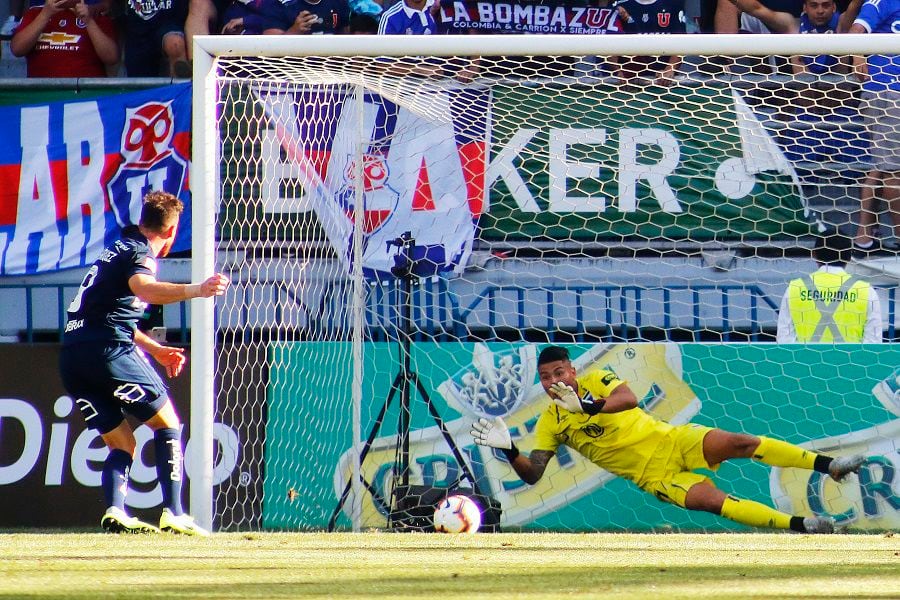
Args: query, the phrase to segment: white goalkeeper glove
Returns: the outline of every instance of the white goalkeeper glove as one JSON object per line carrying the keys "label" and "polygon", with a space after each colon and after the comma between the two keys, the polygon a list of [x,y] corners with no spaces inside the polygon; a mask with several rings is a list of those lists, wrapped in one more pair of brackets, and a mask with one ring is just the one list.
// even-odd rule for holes
{"label": "white goalkeeper glove", "polygon": [[505,456],[508,461],[512,463],[520,452],[512,441],[509,430],[502,418],[498,416],[492,421],[484,418],[480,418],[472,424],[470,433],[476,444],[487,447],[499,449]]}
{"label": "white goalkeeper glove", "polygon": [[552,384],[549,388],[551,400],[559,407],[574,413],[580,413],[584,412],[581,400],[575,391],[565,383],[557,382]]}
{"label": "white goalkeeper glove", "polygon": [[502,418],[498,416],[492,421],[482,418],[472,424],[471,433],[476,444],[501,449],[511,449],[512,443],[509,431],[505,423]]}
{"label": "white goalkeeper glove", "polygon": [[585,413],[590,415],[594,415],[599,413],[605,404],[605,400],[594,402],[591,401],[587,402],[583,401],[571,387],[564,383],[560,382],[556,382],[549,387],[551,400],[559,407],[574,413]]}

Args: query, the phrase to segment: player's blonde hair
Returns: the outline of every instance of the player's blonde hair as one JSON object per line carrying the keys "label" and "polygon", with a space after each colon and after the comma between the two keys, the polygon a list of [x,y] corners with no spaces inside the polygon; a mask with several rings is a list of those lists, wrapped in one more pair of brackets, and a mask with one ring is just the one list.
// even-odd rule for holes
{"label": "player's blonde hair", "polygon": [[162,191],[152,191],[145,195],[141,213],[139,225],[144,228],[154,232],[161,233],[167,228],[176,223],[184,209],[184,205],[177,197],[170,193]]}

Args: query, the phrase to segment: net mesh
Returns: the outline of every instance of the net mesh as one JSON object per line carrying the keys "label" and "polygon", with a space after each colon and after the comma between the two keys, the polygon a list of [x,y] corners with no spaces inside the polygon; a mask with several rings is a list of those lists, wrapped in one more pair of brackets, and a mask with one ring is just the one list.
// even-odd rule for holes
{"label": "net mesh", "polygon": [[[534,529],[730,529],[730,521],[667,506],[563,447],[535,487],[519,482],[502,455],[474,445],[468,427],[476,417],[504,417],[520,449],[530,451],[534,426],[548,400],[536,380],[535,356],[543,343],[567,344],[581,372],[605,367],[627,380],[647,411],[674,424],[695,420],[726,429],[764,434],[842,455],[862,448],[888,454],[892,447],[896,358],[889,348],[702,344],[711,341],[773,342],[779,302],[788,280],[815,269],[809,255],[811,236],[820,220],[850,232],[872,147],[862,117],[860,85],[839,66],[817,76],[792,76],[789,57],[683,57],[675,78],[663,77],[646,61],[583,56],[531,57],[222,57],[215,65],[222,196],[217,225],[220,254],[236,285],[219,309],[218,413],[238,425],[241,477],[217,485],[216,516],[220,529],[315,529],[425,525],[437,498],[427,489],[462,489],[479,498],[486,511],[499,502],[502,527]],[[776,505],[792,513],[827,512],[862,527],[879,527],[896,500],[883,472],[851,490],[802,472],[748,463],[724,466],[716,478],[729,492]],[[364,453],[360,478],[352,477],[354,449]],[[894,302],[891,289],[881,291],[885,307]]]}

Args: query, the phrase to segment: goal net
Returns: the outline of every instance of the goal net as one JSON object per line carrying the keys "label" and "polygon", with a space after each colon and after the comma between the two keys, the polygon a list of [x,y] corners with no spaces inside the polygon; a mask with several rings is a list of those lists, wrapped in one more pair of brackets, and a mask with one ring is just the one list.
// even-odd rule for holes
{"label": "goal net", "polygon": [[[871,457],[863,475],[839,485],[805,471],[772,468],[746,460],[723,466],[713,478],[724,490],[799,514],[830,514],[843,525],[871,529],[897,527],[900,492],[893,477],[897,453],[897,352],[889,345],[773,345],[781,297],[789,280],[815,270],[809,248],[823,223],[852,236],[874,148],[865,121],[865,94],[847,66],[853,56],[887,51],[885,36],[511,36],[195,38],[194,279],[217,269],[230,274],[234,284],[225,298],[192,310],[194,471],[191,507],[223,529],[427,529],[435,503],[451,492],[471,495],[483,506],[486,530],[732,530],[729,520],[673,508],[562,446],[537,485],[521,483],[503,456],[475,445],[469,431],[473,419],[503,417],[522,452],[532,450],[534,425],[549,401],[536,378],[536,356],[546,344],[565,345],[580,373],[603,367],[626,380],[646,411],[673,424],[692,422],[783,439],[834,455],[861,452]],[[878,286],[888,340],[894,336],[894,265],[889,257],[850,265]],[[826,72],[795,75],[791,57],[837,56]],[[218,473],[223,454],[236,457],[236,473]],[[219,422],[238,435],[220,436]]]}

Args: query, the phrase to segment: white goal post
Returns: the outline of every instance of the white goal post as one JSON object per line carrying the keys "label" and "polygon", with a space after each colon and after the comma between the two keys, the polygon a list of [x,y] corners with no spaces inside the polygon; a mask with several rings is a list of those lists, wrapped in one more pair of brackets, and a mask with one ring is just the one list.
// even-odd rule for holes
{"label": "white goal post", "polygon": [[[332,528],[339,509],[344,529],[370,528],[379,510],[367,496],[390,476],[368,472],[360,462],[377,405],[393,388],[389,373],[372,371],[376,353],[411,359],[402,343],[420,344],[412,359],[432,353],[427,371],[439,372],[424,387],[465,415],[448,397],[465,393],[464,373],[440,344],[459,344],[470,357],[489,356],[491,372],[526,362],[532,341],[570,341],[578,346],[583,366],[627,351],[616,344],[656,340],[666,347],[649,357],[681,375],[681,353],[672,342],[718,340],[769,341],[783,285],[810,263],[801,254],[819,210],[831,211],[830,222],[849,232],[858,206],[846,200],[809,210],[808,197],[829,193],[837,180],[859,179],[859,163],[826,175],[807,154],[806,123],[782,142],[780,116],[768,130],[765,116],[800,101],[747,103],[731,89],[792,79],[790,74],[763,74],[752,65],[740,74],[725,69],[715,76],[727,88],[706,106],[688,93],[687,106],[669,98],[672,86],[650,92],[617,89],[588,66],[556,77],[534,66],[534,76],[512,83],[522,73],[484,68],[470,81],[454,77],[460,62],[444,61],[445,77],[402,76],[384,69],[390,59],[428,65],[428,57],[529,57],[539,66],[544,57],[683,56],[711,62],[717,57],[900,54],[900,36],[849,35],[668,35],[196,36],[193,49],[192,278],[197,282],[220,270],[236,282],[224,300],[194,300],[191,305],[190,511],[202,526],[228,529]],[[401,237],[373,238],[379,216],[369,208],[373,164],[389,153],[379,145],[400,140],[424,156],[409,174],[411,201],[401,189],[393,202],[424,203],[411,211],[427,210],[455,193],[429,195],[446,183],[426,168],[427,145],[440,127],[448,127],[450,142],[479,125],[481,183],[473,184],[463,156],[461,174],[450,174],[474,215],[489,218],[491,225],[467,223],[467,239],[441,254],[447,268],[423,276],[407,332],[393,303],[402,301],[403,289],[371,283],[371,271],[390,271],[384,260],[404,258]],[[338,446],[307,451],[268,438],[238,489],[218,492],[216,423],[224,409],[232,420],[258,419],[247,435],[307,427],[305,420],[290,421],[290,408],[267,406],[266,394],[282,394],[288,401],[318,403],[315,414],[345,415],[347,431],[336,433]],[[441,441],[444,426],[422,425],[410,434],[377,438],[372,454],[394,444],[399,462],[413,460],[420,469],[447,469],[428,476],[443,481],[473,450]],[[320,363],[347,369],[307,383],[324,387],[345,378],[350,410],[336,413],[338,401],[308,390],[296,376],[297,344],[312,342],[327,356]],[[275,365],[251,390],[230,389],[227,405],[215,383],[243,377],[216,367],[221,346],[246,343],[250,355]],[[588,112],[598,102],[619,102],[623,93],[643,101],[633,111],[661,111],[647,127],[635,127],[632,112],[617,125],[615,167],[596,157],[612,126]],[[485,103],[485,111],[457,122],[438,97],[446,90],[483,90],[501,81],[507,109]],[[304,506],[306,491],[292,482],[316,479],[285,463],[291,454],[321,457],[335,498],[308,500],[329,506]],[[520,489],[492,489],[504,502],[504,525],[528,528],[545,515]],[[308,123],[282,123],[283,89],[300,95],[309,86],[322,90]],[[403,125],[380,136],[362,129],[375,94],[397,105]],[[309,218],[311,185],[343,200],[336,212]],[[592,488],[547,491],[547,511],[590,496]],[[701,176],[678,169],[701,169],[718,142],[738,148]],[[760,198],[723,217],[709,197],[740,201],[753,188]],[[577,95],[550,94],[529,104],[529,90],[553,89],[554,81],[580,86]],[[329,136],[326,146],[313,139],[303,157],[291,126]],[[685,226],[685,189],[709,210]],[[700,408],[692,393],[680,408],[660,417],[686,420]],[[660,222],[634,217],[649,196],[664,214]],[[594,217],[613,206],[624,213],[628,201],[639,209],[612,223]],[[421,229],[421,236],[460,224],[444,216]],[[244,87],[230,100],[241,108],[223,110],[223,89],[235,83]],[[540,393],[526,377],[516,411]],[[398,387],[401,404],[417,393],[418,376]],[[246,392],[259,394],[244,416],[235,399]],[[724,111],[746,124],[720,134]],[[773,472],[772,487],[789,496],[792,485]],[[515,113],[517,131],[507,132],[499,110]],[[575,469],[603,485],[609,480],[577,462]],[[327,524],[344,479],[350,487]],[[284,227],[287,233],[261,240],[252,236]],[[694,111],[710,122],[710,129],[681,113]],[[228,129],[258,137],[222,140]],[[461,422],[448,423],[449,436],[464,435]],[[327,112],[334,93],[345,113]],[[618,246],[627,247],[631,262],[618,262]],[[416,454],[430,434],[435,451]],[[527,111],[549,111],[525,126]],[[584,127],[566,129],[566,121],[584,117]],[[701,140],[696,147],[679,145],[687,135]],[[502,188],[502,198],[491,200],[491,183]],[[616,178],[613,193],[604,177],[607,170]],[[737,308],[725,297],[747,295]],[[509,208],[488,215],[491,202]],[[474,479],[498,477],[494,467]],[[540,128],[549,121],[558,140]],[[223,218],[223,196],[233,211]],[[778,199],[790,196],[791,207],[779,206]],[[572,205],[571,215],[549,220]],[[756,236],[751,221],[765,220]],[[655,106],[647,97],[675,103]],[[222,228],[240,232],[225,240]],[[666,119],[680,120],[667,133]],[[856,130],[840,139],[865,137]],[[781,253],[769,263],[771,247]],[[594,228],[610,229],[591,238]]]}

